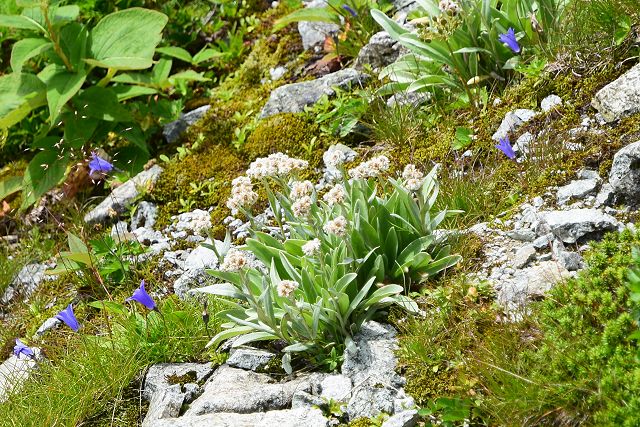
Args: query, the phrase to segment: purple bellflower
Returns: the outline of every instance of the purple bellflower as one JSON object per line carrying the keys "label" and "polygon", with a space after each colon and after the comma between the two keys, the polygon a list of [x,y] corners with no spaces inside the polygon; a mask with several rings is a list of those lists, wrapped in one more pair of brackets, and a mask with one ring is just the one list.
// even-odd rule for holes
{"label": "purple bellflower", "polygon": [[131,297],[126,299],[126,301],[135,301],[141,304],[150,310],[157,310],[156,304],[150,296],[145,289],[145,282],[146,281],[142,280],[139,288],[135,290]]}
{"label": "purple bellflower", "polygon": [[343,3],[342,8],[351,14],[354,18],[358,16],[357,12],[352,8],[346,4],[344,4]]}
{"label": "purple bellflower", "polygon": [[98,156],[96,152],[92,152],[92,158],[89,163],[89,169],[90,167],[89,175],[93,176],[96,174],[105,174],[110,172],[114,169],[113,165],[106,160]]}
{"label": "purple bellflower", "polygon": [[514,29],[511,26],[506,33],[500,34],[498,38],[501,43],[506,44],[515,54],[520,53],[521,49],[517,41]]}
{"label": "purple bellflower", "polygon": [[20,339],[16,339],[16,345],[14,346],[13,353],[17,358],[20,358],[22,354],[23,355],[29,358],[33,359],[35,358],[35,354],[33,350],[22,342]]}
{"label": "purple bellflower", "polygon": [[79,330],[80,326],[78,321],[74,314],[72,304],[69,304],[68,307],[55,316],[55,318],[65,323],[71,329],[76,332]]}
{"label": "purple bellflower", "polygon": [[496,147],[497,148],[505,154],[508,158],[512,160],[516,158],[516,154],[513,149],[509,140],[508,136],[503,137],[505,138],[500,138],[499,143]]}

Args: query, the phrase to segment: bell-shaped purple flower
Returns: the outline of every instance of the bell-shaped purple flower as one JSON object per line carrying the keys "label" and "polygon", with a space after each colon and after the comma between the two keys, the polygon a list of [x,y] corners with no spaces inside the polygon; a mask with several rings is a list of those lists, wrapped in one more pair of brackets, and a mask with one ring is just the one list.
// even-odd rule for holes
{"label": "bell-shaped purple flower", "polygon": [[74,314],[72,304],[69,304],[68,307],[55,316],[55,318],[65,323],[71,329],[76,332],[79,330],[80,326],[78,321]]}
{"label": "bell-shaped purple flower", "polygon": [[97,174],[106,174],[112,171],[114,168],[112,164],[106,160],[100,157],[96,152],[92,152],[92,158],[89,163],[89,169],[90,167],[89,175],[94,176]]}
{"label": "bell-shaped purple flower", "polygon": [[343,3],[342,8],[351,14],[354,18],[358,16],[357,12],[352,8],[348,5]]}
{"label": "bell-shaped purple flower", "polygon": [[517,41],[514,29],[511,26],[506,33],[500,34],[498,38],[500,42],[506,45],[515,53],[520,53],[521,49]]}
{"label": "bell-shaped purple flower", "polygon": [[22,354],[23,355],[29,358],[35,358],[35,352],[29,347],[25,344],[19,339],[16,339],[16,345],[14,346],[13,353],[16,357],[20,358]]}
{"label": "bell-shaped purple flower", "polygon": [[505,138],[500,138],[499,143],[499,144],[495,146],[501,151],[510,159],[514,159],[516,158],[516,154],[512,147],[510,142],[508,136],[503,137]]}
{"label": "bell-shaped purple flower", "polygon": [[156,304],[150,296],[145,289],[145,282],[146,281],[142,280],[139,288],[135,290],[132,296],[126,299],[126,301],[135,301],[141,304],[150,310],[157,310]]}

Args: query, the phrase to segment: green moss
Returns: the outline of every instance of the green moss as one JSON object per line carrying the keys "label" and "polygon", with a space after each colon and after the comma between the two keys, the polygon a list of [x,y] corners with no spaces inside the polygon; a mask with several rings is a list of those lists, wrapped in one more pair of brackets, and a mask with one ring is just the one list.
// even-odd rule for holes
{"label": "green moss", "polygon": [[[246,169],[247,164],[236,152],[232,147],[220,145],[214,145],[198,153],[186,157],[182,160],[173,162],[167,165],[156,185],[151,195],[154,201],[158,203],[160,207],[158,222],[159,227],[168,224],[170,216],[177,214],[182,208],[180,200],[188,200],[192,202],[190,210],[198,208],[205,209],[214,207],[212,214],[213,232],[218,237],[223,236],[222,219],[228,215],[228,210],[225,205],[230,193],[230,182]],[[207,191],[195,191],[190,183],[201,183],[207,181],[212,182],[212,187]]]}
{"label": "green moss", "polygon": [[350,422],[349,421],[348,427],[375,427],[379,424],[374,423],[371,419],[367,418],[358,418],[354,420]]}

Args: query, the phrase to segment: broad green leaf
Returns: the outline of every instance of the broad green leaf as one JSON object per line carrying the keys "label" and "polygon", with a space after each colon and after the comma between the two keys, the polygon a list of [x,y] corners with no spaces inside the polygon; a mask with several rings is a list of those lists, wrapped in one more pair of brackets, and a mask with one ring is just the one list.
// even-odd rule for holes
{"label": "broad green leaf", "polygon": [[64,254],[63,258],[81,264],[85,266],[92,267],[94,263],[92,256],[88,253],[68,253]]}
{"label": "broad green leaf", "polygon": [[140,96],[157,94],[158,92],[156,89],[148,87],[131,85],[122,85],[111,88],[116,94],[120,102],[133,98]]}
{"label": "broad green leaf", "polygon": [[61,28],[59,33],[60,35],[60,44],[62,49],[75,71],[83,70],[85,66],[84,60],[87,54],[87,47],[89,39],[89,34],[86,27],[78,23],[71,23]]}
{"label": "broad green leaf", "polygon": [[162,58],[155,64],[152,70],[151,75],[151,79],[155,85],[160,86],[169,78],[170,73],[172,66],[172,60],[168,59]]}
{"label": "broad green leaf", "polygon": [[168,20],[167,16],[160,12],[141,8],[130,8],[110,14],[101,19],[91,33],[91,43],[90,50],[92,58],[86,60],[90,65],[121,70],[128,70],[145,69],[151,67],[155,49],[161,38],[161,33]]}
{"label": "broad green leaf", "polygon": [[329,23],[340,24],[340,15],[328,8],[317,8],[314,7],[310,8],[303,8],[295,11],[276,21],[274,27],[275,32],[291,23],[304,21],[325,22]]}
{"label": "broad green leaf", "polygon": [[23,192],[21,208],[23,210],[27,208],[37,201],[42,195],[55,186],[64,178],[68,161],[67,154],[62,154],[55,151],[42,151],[33,158],[27,167],[23,179]]}
{"label": "broad green leaf", "polygon": [[17,15],[0,15],[0,27],[6,27],[18,29],[32,30],[37,31],[45,32],[45,29],[37,22],[25,16]]}
{"label": "broad green leaf", "polygon": [[118,102],[117,94],[109,88],[100,87],[96,86],[92,86],[80,93],[74,101],[74,103],[82,115],[106,121],[114,121],[123,122],[132,121],[132,117],[129,111]]}
{"label": "broad green leaf", "polygon": [[214,49],[209,48],[205,48],[200,51],[193,56],[193,63],[195,64],[199,64],[201,63],[223,55],[222,53]]}
{"label": "broad green leaf", "polygon": [[86,78],[85,72],[75,73],[68,72],[64,69],[61,69],[47,81],[47,100],[49,108],[49,118],[51,126],[57,126],[56,121],[66,103],[80,90]]}
{"label": "broad green leaf", "polygon": [[3,179],[0,183],[0,201],[4,199],[8,196],[17,192],[22,189],[23,176],[13,176]]}
{"label": "broad green leaf", "polygon": [[106,311],[118,314],[125,314],[127,311],[126,307],[122,304],[117,303],[112,301],[93,301],[87,304],[88,306],[102,310],[106,310]]}
{"label": "broad green leaf", "polygon": [[160,47],[156,49],[156,52],[169,56],[179,59],[190,64],[192,63],[193,59],[189,52],[183,48],[172,46],[166,47]]}
{"label": "broad green leaf", "polygon": [[68,239],[68,243],[70,251],[74,253],[88,253],[88,248],[84,242],[80,238],[74,234],[68,231],[67,235]]}
{"label": "broad green leaf", "polygon": [[174,85],[176,80],[196,81],[205,82],[211,79],[204,77],[203,73],[199,73],[192,70],[185,70],[187,71],[180,72],[172,75],[168,80]]}
{"label": "broad green leaf", "polygon": [[14,73],[20,73],[25,62],[52,48],[53,44],[46,39],[42,38],[26,38],[18,41],[12,46],[11,60],[10,60],[12,69]]}
{"label": "broad green leaf", "polygon": [[6,129],[19,122],[32,110],[46,104],[46,88],[43,82],[36,75],[21,73],[13,73],[4,76],[0,76],[0,129]]}
{"label": "broad green leaf", "polygon": [[259,331],[261,332],[255,332],[244,334],[233,341],[232,347],[234,348],[251,343],[252,342],[278,339],[278,337],[271,333],[265,332]]}
{"label": "broad green leaf", "polygon": [[211,346],[216,347],[223,341],[236,336],[245,334],[251,332],[253,328],[245,326],[236,326],[230,329],[221,331],[212,338],[206,346],[207,348]]}
{"label": "broad green leaf", "polygon": [[237,288],[233,285],[228,283],[221,283],[194,289],[195,292],[205,293],[214,295],[230,297],[242,299],[242,295],[239,293]]}

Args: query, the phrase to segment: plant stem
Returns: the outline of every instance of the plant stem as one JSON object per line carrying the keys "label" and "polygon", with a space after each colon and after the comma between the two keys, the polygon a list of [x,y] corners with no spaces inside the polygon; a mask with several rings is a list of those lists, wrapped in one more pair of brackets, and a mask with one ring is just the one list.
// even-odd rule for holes
{"label": "plant stem", "polygon": [[69,72],[74,72],[73,67],[68,58],[62,49],[59,40],[59,35],[55,32],[52,24],[49,18],[49,10],[47,4],[43,4],[41,8],[45,21],[50,38],[54,45],[54,50],[61,59]]}
{"label": "plant stem", "polygon": [[97,86],[102,87],[106,87],[106,86],[116,74],[117,70],[112,68],[108,68],[107,74],[97,83]]}

